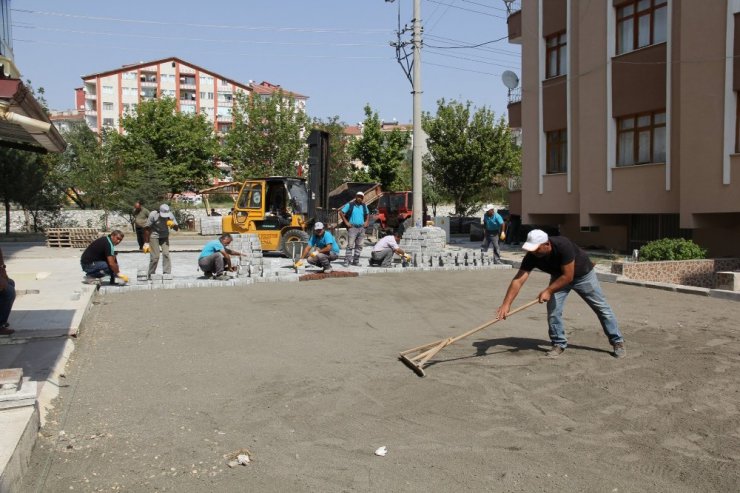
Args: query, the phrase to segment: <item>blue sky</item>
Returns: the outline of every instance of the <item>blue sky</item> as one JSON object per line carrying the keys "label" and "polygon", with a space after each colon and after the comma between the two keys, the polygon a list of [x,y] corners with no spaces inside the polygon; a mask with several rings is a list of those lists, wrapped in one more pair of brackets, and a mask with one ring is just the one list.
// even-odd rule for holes
{"label": "blue sky", "polygon": [[[15,63],[35,87],[43,86],[51,109],[59,110],[74,108],[74,88],[81,85],[80,76],[137,62],[175,56],[239,81],[269,81],[309,97],[307,111],[311,117],[325,118],[336,115],[349,125],[362,121],[364,104],[369,103],[385,121],[411,122],[412,114],[411,85],[395,58],[395,50],[388,44],[395,39],[400,4],[401,25],[411,24],[413,0],[396,0],[396,4],[380,0],[221,0],[209,2],[189,0],[128,0],[121,2],[94,0],[13,0],[12,10]],[[486,106],[505,117],[506,93],[499,74],[508,69],[520,73],[519,47],[503,40],[476,48],[448,48],[483,43],[506,36],[506,15],[503,0],[421,0],[425,47],[422,53],[423,110],[434,112],[438,98],[471,101],[476,107]]]}

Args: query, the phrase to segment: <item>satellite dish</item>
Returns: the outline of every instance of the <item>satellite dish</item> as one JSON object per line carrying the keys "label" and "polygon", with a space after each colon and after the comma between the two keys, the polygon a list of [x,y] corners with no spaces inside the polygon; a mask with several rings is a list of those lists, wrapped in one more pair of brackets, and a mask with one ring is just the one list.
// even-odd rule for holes
{"label": "satellite dish", "polygon": [[517,75],[512,71],[508,70],[503,72],[502,77],[503,84],[509,89],[515,89],[519,84],[519,79]]}

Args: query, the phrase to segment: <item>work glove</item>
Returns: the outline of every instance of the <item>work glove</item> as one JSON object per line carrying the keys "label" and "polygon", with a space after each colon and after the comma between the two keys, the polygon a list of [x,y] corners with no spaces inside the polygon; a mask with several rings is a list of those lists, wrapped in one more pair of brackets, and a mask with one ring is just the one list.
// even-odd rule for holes
{"label": "work glove", "polygon": [[317,250],[313,250],[315,251],[312,251],[310,255],[311,257],[315,257],[317,256],[319,252]]}
{"label": "work glove", "polygon": [[175,224],[173,220],[167,220],[167,222],[166,223],[168,228],[173,228]]}
{"label": "work glove", "polygon": [[403,259],[407,261],[411,261],[411,255],[407,253],[403,255]]}
{"label": "work glove", "polygon": [[506,233],[502,231],[499,236],[499,238],[502,242],[503,241],[506,239]]}
{"label": "work glove", "polygon": [[128,283],[129,281],[129,277],[124,274],[118,272],[117,277],[120,279],[125,283]]}
{"label": "work glove", "polygon": [[299,268],[303,266],[303,260],[299,260],[295,262],[294,265],[295,268]]}
{"label": "work glove", "polygon": [[151,248],[149,243],[145,243],[142,248],[142,250],[144,253],[148,253],[151,252]]}

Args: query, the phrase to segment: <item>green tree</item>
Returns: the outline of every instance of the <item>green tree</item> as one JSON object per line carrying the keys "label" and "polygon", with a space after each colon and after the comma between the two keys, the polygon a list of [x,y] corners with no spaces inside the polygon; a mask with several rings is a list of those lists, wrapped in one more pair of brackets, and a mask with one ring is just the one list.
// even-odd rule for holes
{"label": "green tree", "polygon": [[236,93],[232,116],[233,126],[225,136],[223,144],[225,158],[232,167],[234,175],[238,180],[250,177],[276,175],[285,176],[297,176],[298,165],[305,161],[306,149],[304,133],[309,123],[308,117],[303,110],[298,107],[294,98],[279,90],[266,97],[242,92]]}
{"label": "green tree", "polygon": [[51,161],[44,156],[36,153],[4,147],[0,147],[0,198],[5,208],[6,226],[5,230],[6,234],[10,232],[10,212],[12,203],[19,205],[26,214],[32,216],[34,230],[38,229],[39,212],[57,211],[61,206],[61,189],[54,179]]}
{"label": "green tree", "polygon": [[213,131],[213,125],[201,114],[185,114],[176,111],[176,103],[171,97],[157,100],[145,101],[138,105],[135,112],[125,114],[122,119],[123,135],[113,131],[106,132],[103,137],[103,144],[108,166],[112,167],[111,171],[126,174],[130,169],[150,177],[155,181],[164,181],[170,192],[177,193],[187,189],[197,189],[207,184],[210,177],[217,173],[213,160],[219,149],[218,142]]}
{"label": "green tree", "polygon": [[104,203],[108,193],[106,185],[108,178],[108,168],[106,164],[102,146],[96,134],[83,122],[74,122],[62,135],[67,143],[67,147],[63,153],[49,157],[56,180],[62,188],[66,197],[81,209],[94,208]]}
{"label": "green tree", "polygon": [[329,133],[329,153],[328,178],[330,191],[343,183],[351,180],[354,171],[348,149],[351,138],[344,132],[346,125],[340,121],[337,115],[326,120],[322,120],[317,118],[313,120],[313,127]]}
{"label": "green tree", "polygon": [[410,137],[408,133],[395,129],[390,132],[382,132],[380,119],[368,104],[364,109],[366,117],[363,123],[362,137],[354,141],[350,146],[350,154],[352,158],[361,160],[364,165],[368,167],[368,172],[371,179],[380,183],[384,190],[393,190],[393,185],[399,173],[399,168],[406,160],[408,146]]}
{"label": "green tree", "polygon": [[496,119],[494,113],[486,107],[471,111],[471,101],[464,104],[453,100],[448,103],[442,98],[438,103],[436,116],[425,113],[422,121],[423,127],[428,136],[429,159],[427,161],[427,170],[434,183],[454,202],[456,214],[467,215],[478,207],[481,195],[484,190],[495,186],[494,181],[497,176],[520,173],[520,155],[509,128],[503,118]]}

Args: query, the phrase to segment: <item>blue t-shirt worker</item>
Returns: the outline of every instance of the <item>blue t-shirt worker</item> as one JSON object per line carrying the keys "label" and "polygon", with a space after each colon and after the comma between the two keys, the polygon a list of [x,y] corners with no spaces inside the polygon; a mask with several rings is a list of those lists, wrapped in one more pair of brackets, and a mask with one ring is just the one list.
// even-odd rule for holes
{"label": "blue t-shirt worker", "polygon": [[597,315],[603,330],[613,348],[613,356],[620,359],[626,355],[624,340],[619,328],[616,317],[603,294],[592,263],[586,253],[568,238],[562,237],[549,237],[544,231],[536,229],[530,232],[522,248],[527,251],[520,268],[508,287],[503,303],[497,310],[497,317],[505,319],[511,308],[512,303],[528,278],[531,271],[536,268],[550,274],[550,284],[537,296],[540,303],[547,303],[549,334],[553,346],[546,354],[550,357],[559,357],[568,345],[562,319],[562,314],[566,298],[571,290],[575,291]]}
{"label": "blue t-shirt worker", "polygon": [[331,233],[325,230],[325,225],[321,222],[316,222],[314,226],[314,231],[296,264],[299,265],[302,260],[306,258],[309,264],[322,267],[324,273],[331,273],[332,271],[330,262],[337,259],[340,251],[339,246]]}
{"label": "blue t-shirt worker", "polygon": [[503,218],[496,210],[493,204],[487,204],[484,208],[485,212],[482,219],[484,234],[483,242],[481,246],[481,252],[483,253],[487,252],[489,247],[492,246],[494,254],[494,264],[500,264],[501,262],[499,243],[499,236],[505,227]]}
{"label": "blue t-shirt worker", "polygon": [[229,233],[224,233],[216,240],[209,241],[201,251],[198,260],[199,267],[204,273],[207,278],[213,276],[213,280],[226,280],[230,278],[226,271],[235,271],[236,269],[231,260],[231,256],[241,256],[241,252],[233,251],[227,247],[234,241],[232,237]]}
{"label": "blue t-shirt worker", "polygon": [[370,217],[368,208],[364,203],[364,193],[359,190],[356,194],[355,199],[347,204],[339,211],[339,215],[343,223],[348,229],[348,236],[349,236],[345,258],[344,267],[351,265],[358,266],[361,253],[365,238],[365,230],[368,226]]}

